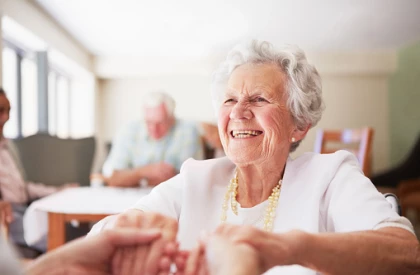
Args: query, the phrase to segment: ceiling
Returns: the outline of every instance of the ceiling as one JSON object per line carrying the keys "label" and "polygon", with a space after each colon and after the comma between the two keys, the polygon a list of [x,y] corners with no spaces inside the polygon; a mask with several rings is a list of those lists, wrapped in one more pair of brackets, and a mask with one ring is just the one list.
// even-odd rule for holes
{"label": "ceiling", "polygon": [[105,56],[130,56],[167,57],[183,59],[187,57],[200,57],[230,48],[233,44],[246,39],[255,38],[267,40],[276,44],[285,43],[297,44],[309,51],[334,51],[394,49],[420,40],[420,0],[316,0],[211,0],[206,1],[190,0],[156,0],[152,1],[128,0],[34,0],[77,40],[94,55]]}

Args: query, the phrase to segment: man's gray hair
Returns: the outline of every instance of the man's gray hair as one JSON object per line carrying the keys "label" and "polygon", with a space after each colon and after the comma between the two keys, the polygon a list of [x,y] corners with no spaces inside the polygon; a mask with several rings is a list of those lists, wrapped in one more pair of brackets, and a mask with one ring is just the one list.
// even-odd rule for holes
{"label": "man's gray hair", "polygon": [[[285,75],[287,80],[285,89],[287,97],[287,106],[298,129],[303,129],[309,126],[314,127],[321,118],[324,107],[322,96],[322,90],[321,79],[319,74],[314,66],[308,63],[304,52],[296,46],[288,45],[275,49],[269,42],[263,41],[252,40],[251,43],[244,45],[242,44],[235,47],[230,51],[226,59],[213,74],[212,87],[211,86],[213,105],[217,113],[222,103],[228,80],[233,71],[238,67],[246,63],[261,64],[269,63],[277,65]],[[299,146],[300,141],[292,144],[290,151],[292,152]]]}
{"label": "man's gray hair", "polygon": [[143,99],[143,106],[152,108],[164,104],[168,113],[168,115],[173,117],[174,116],[175,106],[175,100],[168,94],[162,91],[156,91],[146,94],[146,95]]}

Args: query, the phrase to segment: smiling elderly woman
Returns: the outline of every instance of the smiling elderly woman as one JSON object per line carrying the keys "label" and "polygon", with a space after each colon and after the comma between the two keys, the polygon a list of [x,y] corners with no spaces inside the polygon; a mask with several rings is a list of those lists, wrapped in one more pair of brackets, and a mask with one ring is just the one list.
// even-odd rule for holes
{"label": "smiling elderly woman", "polygon": [[[269,43],[253,41],[250,45],[233,49],[215,74],[212,91],[218,114],[218,126],[222,143],[227,157],[203,161],[187,160],[183,165],[180,174],[154,188],[150,195],[143,198],[135,205],[135,209],[107,219],[95,227],[93,231],[115,226],[136,226],[142,228],[158,227],[162,229],[166,240],[150,248],[146,268],[152,275],[158,267],[163,270],[167,267],[160,258],[165,244],[178,239],[181,249],[189,250],[195,247],[202,231],[228,236],[239,243],[246,243],[258,250],[260,268],[270,274],[314,274],[318,272],[330,274],[410,274],[416,266],[416,251],[418,244],[410,222],[393,211],[390,205],[363,174],[355,157],[344,150],[329,154],[307,153],[293,160],[288,154],[296,149],[311,127],[315,126],[322,116],[323,107],[320,76],[314,66],[308,63],[304,53],[296,47],[274,49]],[[161,267],[151,265],[160,260]]]}

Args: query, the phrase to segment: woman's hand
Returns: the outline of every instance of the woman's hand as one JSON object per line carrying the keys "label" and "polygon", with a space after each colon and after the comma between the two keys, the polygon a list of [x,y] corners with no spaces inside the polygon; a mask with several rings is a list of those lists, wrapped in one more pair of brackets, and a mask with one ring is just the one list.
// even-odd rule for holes
{"label": "woman's hand", "polygon": [[214,235],[203,241],[200,241],[198,245],[190,253],[184,269],[180,274],[189,275],[206,275],[210,274],[227,275],[255,275],[263,273],[261,269],[260,258],[255,248],[245,243],[238,243],[231,240],[228,238]]}
{"label": "woman's hand", "polygon": [[262,273],[276,266],[283,265],[290,265],[296,262],[296,258],[295,248],[301,240],[299,231],[292,231],[282,234],[271,233],[249,226],[242,226],[223,224],[216,229],[215,235],[229,240],[235,244],[245,244],[250,246],[258,252],[260,269]]}
{"label": "woman's hand", "polygon": [[158,229],[161,233],[161,238],[149,246],[137,246],[129,248],[125,248],[117,251],[116,256],[113,261],[113,269],[116,273],[123,274],[158,274],[159,271],[164,274],[169,272],[170,265],[177,249],[177,245],[175,242],[178,229],[178,224],[176,220],[157,213],[149,212],[145,212],[133,209],[125,212],[117,216],[114,225],[115,228],[128,228],[151,229]]}
{"label": "woman's hand", "polygon": [[143,230],[143,231],[132,229],[118,229],[105,231],[93,237],[76,240],[44,255],[28,266],[25,274],[32,275],[39,275],[52,274],[56,275],[67,274],[95,274],[99,275],[118,274],[122,273],[112,273],[111,263],[116,255],[117,250],[134,246],[140,247],[149,245],[159,239],[161,233],[156,230]]}

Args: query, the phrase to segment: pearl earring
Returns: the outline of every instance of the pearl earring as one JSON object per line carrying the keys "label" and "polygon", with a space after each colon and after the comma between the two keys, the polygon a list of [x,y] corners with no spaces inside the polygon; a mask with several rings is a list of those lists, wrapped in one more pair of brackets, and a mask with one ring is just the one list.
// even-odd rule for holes
{"label": "pearl earring", "polygon": [[292,144],[293,143],[297,140],[293,137],[291,139]]}

